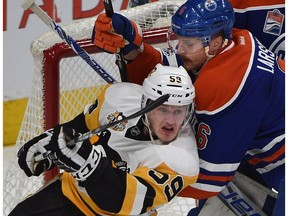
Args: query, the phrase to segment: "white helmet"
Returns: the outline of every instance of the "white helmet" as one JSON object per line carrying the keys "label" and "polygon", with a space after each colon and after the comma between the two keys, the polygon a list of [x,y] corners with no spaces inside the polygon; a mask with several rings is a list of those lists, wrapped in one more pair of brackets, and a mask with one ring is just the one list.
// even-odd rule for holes
{"label": "white helmet", "polygon": [[[143,109],[150,101],[154,101],[164,94],[169,94],[170,96],[168,100],[164,104],[168,105],[179,106],[183,106],[187,105],[187,109],[186,116],[182,125],[183,128],[191,120],[193,116],[194,108],[195,89],[193,85],[190,77],[185,69],[181,65],[179,68],[175,67],[168,66],[164,66],[158,63],[150,73],[143,83],[143,93],[142,97],[141,106]],[[144,124],[148,127],[151,138],[151,131],[147,117],[144,119]]]}
{"label": "white helmet", "polygon": [[143,85],[143,93],[141,105],[142,108],[146,106],[149,99],[153,101],[165,94],[169,94],[170,96],[167,102],[163,104],[179,106],[188,105],[193,103],[195,96],[195,90],[190,77],[185,69],[181,65],[179,68],[175,67],[168,66],[164,66],[160,64],[157,64],[144,81],[142,87]]}

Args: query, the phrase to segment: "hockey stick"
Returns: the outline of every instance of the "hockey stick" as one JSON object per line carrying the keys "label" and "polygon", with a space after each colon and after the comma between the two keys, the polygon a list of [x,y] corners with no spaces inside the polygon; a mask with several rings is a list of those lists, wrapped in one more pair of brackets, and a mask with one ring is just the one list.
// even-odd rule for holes
{"label": "hockey stick", "polygon": [[73,50],[74,52],[90,65],[93,69],[95,71],[108,83],[116,83],[117,81],[98,64],[87,52],[78,45],[76,41],[63,30],[52,18],[48,16],[48,14],[43,11],[39,6],[35,4],[35,0],[26,0],[21,5],[24,10],[26,10],[30,8],[41,20],[58,34],[60,38],[64,40]]}
{"label": "hockey stick", "polygon": [[[124,117],[123,119],[109,123],[105,125],[103,125],[82,135],[71,140],[67,143],[67,146],[72,146],[76,144],[77,142],[81,142],[88,139],[97,134],[113,126],[128,120],[135,118],[144,114],[156,108],[162,104],[169,99],[170,95],[169,94],[165,94],[158,98],[157,100],[153,101],[145,107],[142,109],[134,113],[127,117]],[[45,152],[44,154],[38,155],[36,161],[40,161],[48,157],[51,152]]]}
{"label": "hockey stick", "polygon": [[[122,82],[126,82],[128,81],[128,77],[127,70],[125,62],[124,55],[121,49],[120,49],[119,53],[116,53],[116,63],[119,69],[120,74]],[[104,6],[106,13],[106,15],[111,18],[113,18],[112,17],[114,13],[112,2],[111,0],[104,0]]]}
{"label": "hockey stick", "polygon": [[166,95],[163,95],[156,100],[152,102],[142,109],[134,113],[127,117],[124,117],[123,119],[109,123],[105,125],[101,126],[82,135],[71,140],[67,143],[68,146],[72,146],[76,144],[74,143],[80,142],[86,140],[99,133],[107,129],[108,128],[123,122],[137,117],[149,112],[162,104],[166,101],[167,101],[170,96],[169,94],[164,94]]}

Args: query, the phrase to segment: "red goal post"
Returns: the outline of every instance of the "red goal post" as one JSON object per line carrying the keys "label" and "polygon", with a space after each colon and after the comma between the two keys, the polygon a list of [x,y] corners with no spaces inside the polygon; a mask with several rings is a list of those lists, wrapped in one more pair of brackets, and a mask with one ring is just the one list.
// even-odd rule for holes
{"label": "red goal post", "polygon": [[[57,124],[69,121],[82,111],[86,105],[92,102],[102,89],[103,85],[107,83],[83,60],[77,56],[69,46],[61,40],[59,36],[53,32],[50,31],[34,39],[31,44],[31,50],[34,60],[33,77],[31,91],[24,116],[15,147],[15,157],[10,160],[3,184],[3,215],[7,215],[20,201],[40,188],[46,181],[54,176],[56,172],[50,172],[38,177],[27,177],[22,170],[18,167],[16,153],[21,145],[47,129],[53,127]],[[144,31],[144,41],[156,47],[166,47],[166,33],[169,25],[171,16],[184,1],[163,0],[119,12],[138,23]],[[105,53],[94,46],[91,42],[92,29],[94,25],[95,17],[78,21],[68,25],[62,26],[64,30],[112,76],[118,81],[120,81],[120,77],[118,68],[115,63],[115,55]],[[177,198],[177,200],[164,207],[162,211],[162,215],[185,215],[189,209],[195,205],[194,200],[190,199]]]}

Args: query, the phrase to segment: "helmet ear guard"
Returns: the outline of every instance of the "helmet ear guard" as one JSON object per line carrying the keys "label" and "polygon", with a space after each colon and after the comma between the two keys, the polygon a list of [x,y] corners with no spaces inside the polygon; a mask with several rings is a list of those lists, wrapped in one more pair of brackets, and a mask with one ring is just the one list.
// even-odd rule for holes
{"label": "helmet ear guard", "polygon": [[223,31],[225,39],[232,39],[232,29],[234,24],[235,18],[233,7],[231,5],[228,0],[188,0],[180,7],[172,17],[172,21],[171,26],[174,33],[179,36],[188,37],[200,37],[202,41],[204,47],[209,45],[211,40],[212,36],[222,31]]}

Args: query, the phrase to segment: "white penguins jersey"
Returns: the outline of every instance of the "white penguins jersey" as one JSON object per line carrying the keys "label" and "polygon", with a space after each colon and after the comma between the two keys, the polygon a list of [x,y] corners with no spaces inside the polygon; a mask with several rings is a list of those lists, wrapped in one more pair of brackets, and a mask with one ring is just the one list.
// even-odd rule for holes
{"label": "white penguins jersey", "polygon": [[[99,166],[104,168],[97,168],[88,180],[84,182],[76,182],[70,174],[64,173],[62,177],[62,189],[64,194],[86,215],[138,215],[142,214],[153,215],[157,214],[155,209],[167,203],[189,184],[193,184],[196,180],[199,172],[199,162],[195,137],[189,125],[181,129],[176,139],[168,144],[161,146],[161,141],[156,138],[152,141],[149,135],[143,134],[143,115],[116,125],[103,132],[98,136],[91,138],[90,142],[96,145],[101,145],[105,151],[106,157],[102,158]],[[107,85],[94,103],[86,107],[82,115],[75,118],[79,122],[85,122],[84,128],[88,131],[128,116],[140,110],[141,108],[142,86],[130,83],[118,83],[111,85]],[[86,119],[79,121],[81,117]]]}

